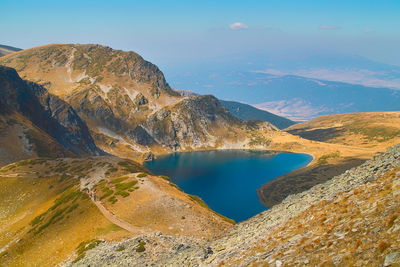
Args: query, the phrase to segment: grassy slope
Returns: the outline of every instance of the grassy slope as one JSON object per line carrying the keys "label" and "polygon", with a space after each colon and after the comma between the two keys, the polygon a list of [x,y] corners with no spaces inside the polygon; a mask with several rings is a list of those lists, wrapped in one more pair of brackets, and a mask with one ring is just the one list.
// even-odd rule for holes
{"label": "grassy slope", "polygon": [[167,178],[155,176],[144,173],[138,173],[121,176],[115,179],[105,179],[96,185],[96,191],[105,207],[118,217],[136,227],[138,227],[144,232],[160,231],[165,234],[194,236],[199,237],[209,237],[231,226],[231,221],[228,220],[211,211],[202,201],[184,193]]}
{"label": "grassy slope", "polygon": [[81,242],[98,238],[105,238],[110,239],[128,235],[126,231],[112,224],[100,213],[95,205],[90,200],[86,193],[80,192],[78,176],[82,175],[83,169],[89,168],[96,162],[89,159],[73,160],[47,160],[37,159],[18,162],[4,167],[0,171],[0,213],[2,217],[0,231],[1,262],[14,266],[22,266],[28,264],[51,266],[63,260],[73,252]]}
{"label": "grassy slope", "polygon": [[353,113],[322,116],[308,122],[298,124],[285,129],[290,133],[300,136],[307,139],[312,140],[336,144],[341,144],[367,148],[372,148],[378,151],[383,151],[385,148],[400,142],[400,112],[368,112],[366,113]]}
{"label": "grassy slope", "polygon": [[[134,226],[140,227],[144,232],[162,232],[166,234],[180,234],[201,237],[210,237],[232,225],[197,201],[193,201],[189,196],[180,190],[166,178],[142,174],[147,170],[133,161],[111,157],[96,157],[83,159],[47,159],[43,158],[21,161],[0,168],[0,262],[12,266],[23,266],[29,264],[44,266],[51,266],[73,255],[81,243],[100,239],[112,240],[128,236],[132,234],[111,223],[99,210],[87,195],[85,188],[96,188],[96,194],[106,208],[118,217]],[[103,198],[107,190],[102,190],[106,187],[113,192]]]}
{"label": "grassy slope", "polygon": [[357,113],[330,115],[317,118],[311,121],[294,125],[286,129],[291,134],[275,133],[280,135],[271,139],[276,149],[287,150],[309,153],[314,156],[313,162],[307,167],[279,177],[271,181],[264,184],[258,191],[259,197],[264,205],[271,207],[279,203],[290,194],[302,192],[339,174],[352,167],[357,166],[377,153],[384,151],[389,147],[400,142],[400,112],[371,112],[369,113]]}

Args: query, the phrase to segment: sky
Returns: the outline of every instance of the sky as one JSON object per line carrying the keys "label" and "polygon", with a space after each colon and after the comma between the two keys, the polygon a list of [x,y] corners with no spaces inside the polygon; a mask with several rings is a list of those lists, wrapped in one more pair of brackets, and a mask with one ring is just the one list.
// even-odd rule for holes
{"label": "sky", "polygon": [[240,1],[228,0],[178,1],[174,0],[162,1],[138,1],[116,0],[112,1],[40,0],[32,1],[0,0],[0,44],[26,48],[51,43],[98,43],[117,49],[136,51],[146,59],[160,66],[172,66],[200,60],[221,55],[240,54],[244,55],[256,51],[267,54],[286,53],[339,53],[356,54],[373,60],[400,66],[400,0],[310,0]]}

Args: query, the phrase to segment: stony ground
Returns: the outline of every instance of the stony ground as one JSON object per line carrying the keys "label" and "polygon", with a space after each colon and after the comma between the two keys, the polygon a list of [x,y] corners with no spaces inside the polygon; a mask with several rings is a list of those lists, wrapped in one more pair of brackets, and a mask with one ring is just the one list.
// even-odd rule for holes
{"label": "stony ground", "polygon": [[305,192],[288,197],[280,204],[230,229],[211,240],[206,241],[157,235],[141,236],[121,242],[103,242],[97,247],[87,252],[86,257],[74,264],[70,262],[65,265],[88,266],[108,265],[115,266],[152,265],[161,266],[221,266],[225,265],[248,266],[294,266],[307,266],[311,265],[334,266],[387,266],[400,264],[400,220],[399,216],[400,206],[400,144],[371,160]]}

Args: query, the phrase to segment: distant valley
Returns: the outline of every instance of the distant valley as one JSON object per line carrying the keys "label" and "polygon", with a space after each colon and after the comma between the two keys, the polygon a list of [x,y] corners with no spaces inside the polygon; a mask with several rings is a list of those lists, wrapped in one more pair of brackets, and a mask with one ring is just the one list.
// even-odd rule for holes
{"label": "distant valley", "polygon": [[383,64],[355,56],[340,56],[324,57],[320,56],[300,57],[294,56],[291,60],[286,57],[270,57],[262,55],[251,57],[229,57],[206,60],[196,65],[188,65],[168,68],[167,75],[172,85],[179,88],[189,88],[196,93],[205,94],[212,94],[222,99],[250,104],[256,107],[290,119],[294,121],[306,121],[321,115],[354,112],[385,111],[395,111],[400,109],[400,67]]}

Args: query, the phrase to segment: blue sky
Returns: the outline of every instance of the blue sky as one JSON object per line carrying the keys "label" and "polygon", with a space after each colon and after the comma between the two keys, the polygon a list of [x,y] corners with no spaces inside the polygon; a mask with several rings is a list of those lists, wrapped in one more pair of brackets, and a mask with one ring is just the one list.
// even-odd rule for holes
{"label": "blue sky", "polygon": [[134,50],[158,65],[174,65],[219,55],[244,54],[259,51],[266,53],[298,53],[320,51],[356,54],[387,63],[400,65],[400,1],[388,0],[373,1],[367,0],[340,0],[296,1],[290,0],[260,1],[214,1],[127,1],[123,0],[107,1],[80,1],[72,0],[34,1],[0,0],[0,43],[25,48],[50,43],[98,43],[125,50]]}

